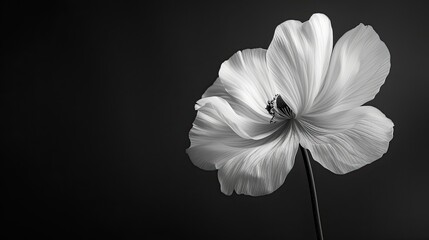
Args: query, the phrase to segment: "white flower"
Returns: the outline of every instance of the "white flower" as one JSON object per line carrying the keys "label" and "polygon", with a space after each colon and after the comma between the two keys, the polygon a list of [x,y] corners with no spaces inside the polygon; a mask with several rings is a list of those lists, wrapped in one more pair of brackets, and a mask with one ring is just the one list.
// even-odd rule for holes
{"label": "white flower", "polygon": [[332,30],[329,18],[322,14],[314,14],[309,21],[302,23],[298,21],[290,20],[281,24],[276,28],[274,37],[268,49],[248,49],[238,52],[222,64],[219,73],[219,77],[196,104],[197,115],[189,134],[191,145],[187,150],[191,160],[197,166],[206,170],[217,170],[222,192],[230,196],[235,189],[236,193],[257,196],[271,193],[281,186],[292,167],[299,144],[310,151],[314,159],[326,168],[337,174],[343,174],[357,169],[378,159],[387,151],[389,142],[393,137],[393,122],[375,107],[361,106],[374,98],[389,73],[390,65],[390,55],[388,49],[371,26],[359,25],[342,36],[333,49]]}

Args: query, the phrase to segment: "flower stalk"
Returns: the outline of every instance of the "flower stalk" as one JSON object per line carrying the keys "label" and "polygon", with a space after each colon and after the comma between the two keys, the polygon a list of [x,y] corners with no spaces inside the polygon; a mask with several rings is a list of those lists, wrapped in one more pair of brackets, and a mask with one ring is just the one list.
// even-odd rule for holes
{"label": "flower stalk", "polygon": [[310,193],[311,197],[313,214],[315,226],[317,237],[318,240],[323,240],[323,234],[321,222],[319,209],[318,204],[316,188],[312,170],[309,158],[308,151],[300,145],[299,146],[299,147],[303,157],[307,176],[308,180]]}

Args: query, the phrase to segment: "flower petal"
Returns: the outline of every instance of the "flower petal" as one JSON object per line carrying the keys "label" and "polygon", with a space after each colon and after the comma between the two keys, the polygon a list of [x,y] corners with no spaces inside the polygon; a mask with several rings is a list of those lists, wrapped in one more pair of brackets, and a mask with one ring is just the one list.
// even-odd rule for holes
{"label": "flower petal", "polygon": [[255,196],[265,195],[271,193],[280,187],[293,166],[295,157],[298,147],[298,140],[289,126],[280,137],[261,146],[249,148],[225,163],[222,168],[219,169],[218,176],[221,186],[221,191],[227,195],[231,195],[234,190],[238,194],[243,194]]}
{"label": "flower petal", "polygon": [[210,97],[214,96],[216,97],[220,97],[226,100],[232,108],[238,115],[245,116],[253,120],[257,121],[261,123],[269,123],[272,117],[267,111],[262,114],[260,112],[256,111],[251,107],[247,104],[243,102],[239,99],[232,96],[227,92],[222,82],[221,82],[219,78],[206,90],[206,91],[202,96],[202,98]]}
{"label": "flower petal", "polygon": [[251,139],[256,140],[264,138],[270,135],[282,126],[281,122],[277,123],[272,123],[266,122],[262,123],[254,120],[245,116],[238,115],[225,99],[218,97],[206,97],[208,98],[203,98],[198,101],[196,106],[196,110],[203,111],[215,111],[220,120],[228,125],[236,134],[242,138],[247,139]]}
{"label": "flower petal", "polygon": [[267,62],[270,76],[279,87],[281,96],[294,112],[300,114],[306,111],[311,105],[319,90],[328,68],[332,49],[332,30],[329,18],[322,14],[313,14],[309,21],[302,23],[298,21],[290,20],[283,23],[278,26],[275,31],[274,37],[267,51]]}
{"label": "flower petal", "polygon": [[371,26],[360,25],[344,34],[336,44],[333,52],[330,66],[323,86],[315,101],[312,112],[335,111],[339,111],[351,109],[359,106],[373,99],[383,84],[390,70],[390,54],[385,44],[380,39],[378,35]]}
{"label": "flower petal", "polygon": [[[242,126],[235,124],[244,121],[242,117],[234,115],[234,112],[224,99],[217,97],[207,97],[199,101],[196,107],[198,111],[192,128],[189,134],[191,145],[187,150],[191,160],[196,166],[206,170],[212,170],[219,169],[227,161],[235,157],[250,148],[254,148],[264,144],[274,139],[278,138],[282,131],[282,124],[269,124],[265,127],[267,132],[277,129],[280,129],[265,138],[256,140],[239,136],[238,132],[242,135],[248,136],[246,126],[250,127],[251,133],[255,133],[255,129],[251,129],[252,125],[258,130],[261,126],[252,122],[249,123],[245,122]],[[218,111],[222,109],[223,112]]]}
{"label": "flower petal", "polygon": [[319,116],[316,121],[303,117],[300,121],[302,128],[300,132],[301,136],[300,142],[304,148],[309,149],[314,159],[320,163],[324,167],[337,174],[343,174],[357,169],[378,159],[387,151],[390,141],[393,137],[393,125],[392,121],[376,108],[368,106],[363,106],[351,110],[330,114],[323,117]]}
{"label": "flower petal", "polygon": [[239,51],[221,65],[219,72],[219,79],[228,93],[243,104],[247,105],[262,116],[270,116],[265,109],[268,100],[271,100],[277,92],[276,87],[270,80],[267,73],[266,54],[266,50],[262,49],[247,49],[242,51]]}
{"label": "flower petal", "polygon": [[254,140],[244,139],[239,136],[225,123],[220,119],[215,110],[208,108],[205,110],[198,111],[197,116],[190,131],[189,136],[191,142],[191,146],[186,151],[194,165],[205,170],[212,170],[219,169],[227,161],[235,157],[243,151],[242,145],[252,144]]}

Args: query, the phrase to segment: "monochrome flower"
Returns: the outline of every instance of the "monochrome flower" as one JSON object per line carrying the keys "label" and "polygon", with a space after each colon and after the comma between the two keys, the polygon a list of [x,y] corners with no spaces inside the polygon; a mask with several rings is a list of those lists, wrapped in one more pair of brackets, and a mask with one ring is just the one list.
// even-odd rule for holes
{"label": "monochrome flower", "polygon": [[294,164],[295,155],[300,144],[311,152],[312,157],[324,167],[337,174],[343,174],[357,169],[378,159],[387,151],[390,141],[393,137],[393,122],[375,107],[361,106],[374,98],[390,71],[390,55],[388,49],[371,26],[359,25],[342,36],[333,48],[331,21],[324,14],[315,14],[306,22],[289,20],[281,24],[276,28],[273,39],[267,50],[263,49],[247,49],[236,53],[221,65],[218,79],[207,90],[196,104],[197,115],[189,134],[191,145],[187,150],[192,163],[205,170],[217,170],[222,192],[229,195],[234,191],[239,194],[258,196],[271,193],[281,186]]}

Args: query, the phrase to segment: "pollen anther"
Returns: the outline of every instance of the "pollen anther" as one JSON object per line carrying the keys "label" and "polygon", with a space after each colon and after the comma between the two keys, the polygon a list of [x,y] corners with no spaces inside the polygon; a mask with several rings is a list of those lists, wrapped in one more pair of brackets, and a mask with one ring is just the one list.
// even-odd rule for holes
{"label": "pollen anther", "polygon": [[291,109],[282,98],[279,94],[276,94],[273,98],[272,100],[268,100],[266,108],[265,108],[272,117],[270,121],[270,123],[274,123],[277,121],[274,121],[274,120],[276,116],[291,119],[295,118],[295,115]]}

